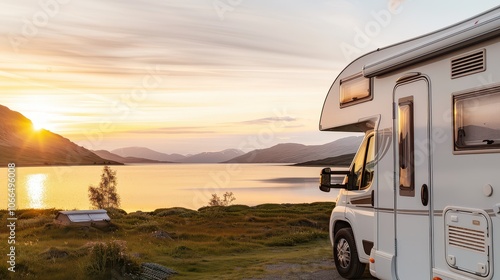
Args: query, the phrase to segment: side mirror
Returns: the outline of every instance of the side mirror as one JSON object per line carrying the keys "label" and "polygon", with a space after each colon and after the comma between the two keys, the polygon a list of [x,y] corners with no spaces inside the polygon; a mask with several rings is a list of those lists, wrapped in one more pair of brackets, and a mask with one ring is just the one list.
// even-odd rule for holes
{"label": "side mirror", "polygon": [[[330,192],[331,187],[332,188],[340,188],[349,189],[349,182],[352,182],[351,178],[352,174],[352,172],[348,170],[344,171],[333,171],[329,168],[325,168],[321,170],[320,179],[320,184],[319,189],[322,191],[326,192]],[[331,177],[332,173],[334,175],[348,175],[349,177],[348,184],[331,184]]]}
{"label": "side mirror", "polygon": [[331,186],[331,169],[329,168],[323,168],[320,175],[320,184],[319,189],[324,192],[330,192]]}

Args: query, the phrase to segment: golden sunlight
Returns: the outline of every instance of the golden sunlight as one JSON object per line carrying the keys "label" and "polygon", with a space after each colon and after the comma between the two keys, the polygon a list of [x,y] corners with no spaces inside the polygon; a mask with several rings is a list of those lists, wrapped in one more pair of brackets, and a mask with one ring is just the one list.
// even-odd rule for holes
{"label": "golden sunlight", "polygon": [[44,174],[34,174],[28,176],[27,181],[27,191],[29,202],[29,208],[45,208],[44,200],[45,192],[44,194],[45,186],[45,182],[48,177]]}
{"label": "golden sunlight", "polygon": [[58,105],[53,98],[44,97],[40,95],[30,95],[16,101],[16,106],[13,106],[14,111],[17,108],[23,108],[16,110],[20,112],[31,121],[33,126],[32,129],[37,132],[43,129],[54,131],[56,127],[53,121],[57,120],[56,114],[57,114]]}
{"label": "golden sunlight", "polygon": [[30,114],[29,114],[28,118],[29,117],[33,124],[33,129],[36,131],[40,131],[41,129],[52,130],[53,130],[53,127],[49,121],[49,120],[46,114],[39,112],[35,112]]}

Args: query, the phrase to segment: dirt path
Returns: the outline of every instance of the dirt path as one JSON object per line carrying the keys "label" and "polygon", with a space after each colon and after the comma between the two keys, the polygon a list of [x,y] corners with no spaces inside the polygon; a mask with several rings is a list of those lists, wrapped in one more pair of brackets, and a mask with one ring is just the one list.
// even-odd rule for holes
{"label": "dirt path", "polygon": [[[345,280],[337,272],[333,263],[333,260],[329,259],[324,259],[322,260],[317,260],[301,264],[287,263],[282,263],[267,265],[266,268],[268,275],[261,278],[246,279],[249,280],[318,280]],[[372,280],[377,278],[372,277],[367,269],[365,272],[364,277],[360,280]]]}

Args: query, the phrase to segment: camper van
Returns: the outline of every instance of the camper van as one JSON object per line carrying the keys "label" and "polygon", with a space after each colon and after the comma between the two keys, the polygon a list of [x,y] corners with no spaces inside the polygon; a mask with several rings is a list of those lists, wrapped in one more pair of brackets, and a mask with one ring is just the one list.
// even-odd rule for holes
{"label": "camper van", "polygon": [[[500,6],[475,17],[435,32],[368,53],[351,62],[337,77],[330,89],[323,106],[319,126],[320,131],[364,132],[364,139],[347,172],[327,167],[321,171],[320,186],[321,191],[340,190],[330,220],[330,236],[335,264],[340,275],[349,279],[361,277],[367,265],[371,274],[380,279],[433,279],[437,280],[500,279]],[[333,176],[342,177],[341,183],[332,183]]]}

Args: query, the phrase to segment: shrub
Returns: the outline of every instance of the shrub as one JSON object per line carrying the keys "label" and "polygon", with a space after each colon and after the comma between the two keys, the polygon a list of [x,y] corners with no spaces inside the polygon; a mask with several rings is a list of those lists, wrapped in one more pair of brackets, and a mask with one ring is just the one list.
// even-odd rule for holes
{"label": "shrub", "polygon": [[227,206],[231,204],[236,199],[233,194],[232,192],[227,192],[223,194],[223,199],[222,199],[216,194],[212,194],[212,198],[209,201],[209,206]]}
{"label": "shrub", "polygon": [[86,270],[89,275],[99,275],[105,277],[113,270],[122,274],[138,274],[140,270],[139,265],[129,258],[125,251],[126,247],[123,242],[113,241],[107,243],[97,243],[92,246],[90,250],[89,261]]}

